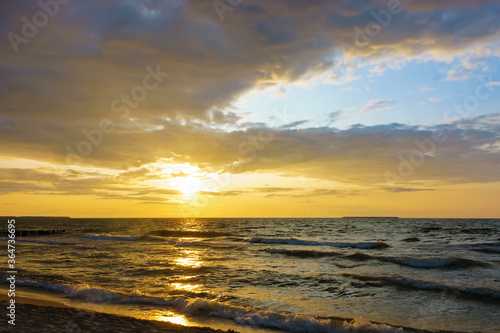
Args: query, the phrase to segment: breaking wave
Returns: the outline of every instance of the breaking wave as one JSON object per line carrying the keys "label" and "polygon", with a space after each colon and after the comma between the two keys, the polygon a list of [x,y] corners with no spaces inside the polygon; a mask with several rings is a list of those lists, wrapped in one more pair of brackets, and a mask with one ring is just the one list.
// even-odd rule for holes
{"label": "breaking wave", "polygon": [[133,241],[141,239],[141,236],[136,236],[120,235],[100,234],[85,234],[84,238],[92,240],[106,240],[127,241]]}
{"label": "breaking wave", "polygon": [[195,316],[205,316],[233,320],[236,324],[257,327],[275,329],[291,332],[318,333],[361,332],[383,332],[387,333],[398,332],[404,332],[402,328],[393,327],[383,324],[375,324],[360,318],[354,320],[341,318],[329,318],[323,319],[312,316],[280,312],[233,305],[217,301],[197,298],[193,299],[186,299],[177,297],[167,298],[143,295],[139,290],[127,293],[85,285],[73,285],[58,283],[52,283],[27,279],[18,281],[19,285],[23,285],[48,289],[65,293],[67,298],[71,298],[98,304],[139,304],[171,307],[183,314]]}
{"label": "breaking wave", "polygon": [[419,268],[431,268],[450,267],[465,268],[477,266],[487,266],[487,264],[482,262],[473,260],[458,258],[439,258],[417,257],[388,257],[380,256],[376,258],[383,261],[393,262],[402,265],[409,266]]}
{"label": "breaking wave", "polygon": [[328,246],[342,248],[348,248],[371,249],[380,249],[389,247],[389,245],[385,243],[378,241],[380,242],[324,242],[305,240],[298,239],[292,238],[283,239],[277,238],[265,238],[253,237],[247,241],[251,243],[276,244],[298,245],[307,246]]}
{"label": "breaking wave", "polygon": [[430,281],[409,278],[398,275],[381,275],[375,276],[352,273],[341,273],[341,275],[365,281],[381,281],[403,286],[406,286],[419,289],[427,290],[450,291],[457,296],[466,296],[479,298],[485,300],[491,300],[500,298],[500,291],[478,287],[468,287],[456,285],[442,284]]}
{"label": "breaking wave", "polygon": [[340,254],[336,252],[328,252],[322,251],[306,250],[284,249],[274,249],[269,248],[265,249],[266,252],[272,254],[284,254],[284,255],[297,257],[304,258],[309,258],[328,257],[339,256]]}
{"label": "breaking wave", "polygon": [[226,236],[230,236],[232,234],[218,232],[204,231],[195,231],[175,230],[155,230],[146,234],[151,235],[165,237],[175,237],[179,238],[183,237],[202,238],[209,238]]}

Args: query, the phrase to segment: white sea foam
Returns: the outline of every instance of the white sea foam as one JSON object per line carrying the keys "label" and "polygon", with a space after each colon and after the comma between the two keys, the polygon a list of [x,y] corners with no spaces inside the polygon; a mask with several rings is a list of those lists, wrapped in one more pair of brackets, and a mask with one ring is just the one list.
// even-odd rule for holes
{"label": "white sea foam", "polygon": [[390,261],[398,263],[405,265],[416,267],[431,268],[447,266],[455,263],[455,259],[445,259],[423,258],[407,258],[387,257],[383,257],[384,260]]}
{"label": "white sea foam", "polygon": [[277,249],[269,248],[264,250],[267,251],[265,252],[272,254],[283,254],[289,256],[304,258],[329,257],[334,256],[340,256],[341,254],[337,252],[318,251],[312,250],[287,249]]}
{"label": "white sea foam", "polygon": [[74,285],[46,282],[26,279],[18,281],[20,285],[37,287],[64,292],[68,298],[74,298],[93,303],[102,304],[137,304],[163,306],[169,306],[184,314],[196,316],[206,316],[233,320],[236,324],[267,328],[278,329],[290,332],[321,333],[356,332],[383,332],[388,333],[404,331],[400,329],[381,324],[373,324],[360,318],[349,322],[339,319],[321,319],[310,316],[286,313],[281,313],[269,310],[263,310],[247,307],[237,306],[210,300],[202,299],[166,298],[147,296],[143,296],[140,292],[122,293],[116,291],[85,285]]}
{"label": "white sea foam", "polygon": [[68,286],[65,292],[67,294],[66,297],[71,298],[75,298],[82,299],[88,302],[99,303],[108,303],[119,300],[122,298],[118,292],[114,291],[95,287],[91,287],[87,285],[79,285],[75,286]]}
{"label": "white sea foam", "polygon": [[131,236],[121,235],[101,234],[87,234],[84,236],[86,239],[97,240],[106,240],[127,241],[133,241],[138,240],[142,237],[140,236]]}
{"label": "white sea foam", "polygon": [[390,257],[380,256],[376,258],[378,258],[385,261],[389,261],[408,266],[420,268],[433,268],[444,267],[458,264],[460,260],[452,258],[438,258],[404,257]]}

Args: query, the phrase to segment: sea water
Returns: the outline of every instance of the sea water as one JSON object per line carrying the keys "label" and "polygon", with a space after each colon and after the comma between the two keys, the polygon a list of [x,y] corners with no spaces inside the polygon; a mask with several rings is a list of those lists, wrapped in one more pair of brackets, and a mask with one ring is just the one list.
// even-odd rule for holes
{"label": "sea water", "polygon": [[16,229],[67,229],[63,234],[16,238],[17,285],[54,294],[85,308],[111,312],[124,312],[135,317],[176,322],[189,325],[207,325],[244,331],[329,332],[382,331],[386,332],[417,329],[468,332],[500,332],[500,219],[426,219],[362,218],[335,219],[226,219],[163,219],[151,218],[119,219],[17,220]]}

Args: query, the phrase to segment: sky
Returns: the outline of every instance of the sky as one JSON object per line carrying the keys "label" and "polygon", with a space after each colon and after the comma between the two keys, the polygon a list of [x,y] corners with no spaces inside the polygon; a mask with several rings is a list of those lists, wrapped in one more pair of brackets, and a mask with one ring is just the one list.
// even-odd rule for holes
{"label": "sky", "polygon": [[3,1],[0,8],[0,209],[3,215],[59,215],[75,217],[315,217],[374,216],[476,218],[500,218],[500,2],[483,0],[358,0],[354,1],[244,0],[43,0],[38,1]]}

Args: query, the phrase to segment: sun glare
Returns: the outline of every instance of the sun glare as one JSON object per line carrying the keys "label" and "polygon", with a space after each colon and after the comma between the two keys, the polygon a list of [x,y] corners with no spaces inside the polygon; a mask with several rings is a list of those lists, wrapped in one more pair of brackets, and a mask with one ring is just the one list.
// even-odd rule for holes
{"label": "sun glare", "polygon": [[212,193],[216,193],[222,190],[221,180],[219,181],[220,175],[217,173],[210,173],[202,171],[198,166],[194,166],[187,163],[177,163],[166,160],[149,164],[145,168],[150,170],[156,177],[146,180],[143,184],[163,190],[173,190],[177,192],[171,200],[180,203],[198,204],[196,198],[200,195],[206,195]]}
{"label": "sun glare", "polygon": [[159,321],[168,322],[184,326],[191,326],[191,324],[187,319],[185,316],[181,315],[168,311],[167,310],[166,315],[163,315],[159,314],[152,319]]}
{"label": "sun glare", "polygon": [[193,197],[197,192],[201,190],[201,184],[199,179],[195,177],[189,176],[191,177],[183,177],[175,180],[173,185],[175,189],[179,190],[184,196],[189,197]]}

